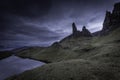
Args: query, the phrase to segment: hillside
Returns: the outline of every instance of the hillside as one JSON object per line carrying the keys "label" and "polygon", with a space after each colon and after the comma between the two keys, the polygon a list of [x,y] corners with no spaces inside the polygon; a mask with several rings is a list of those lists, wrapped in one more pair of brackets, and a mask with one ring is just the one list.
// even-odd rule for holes
{"label": "hillside", "polygon": [[[112,13],[109,14],[112,16],[108,16],[108,11],[106,14],[105,20],[104,22],[102,32],[101,30],[99,36],[91,36],[91,34],[84,26],[82,31],[77,31],[77,29],[75,26],[75,24],[73,24],[74,28],[73,33],[69,36],[63,39],[62,41],[54,43],[54,44],[49,47],[45,48],[30,48],[20,51],[15,51],[18,53],[15,55],[25,58],[30,58],[46,62],[50,64],[43,65],[42,67],[39,67],[32,70],[26,71],[24,73],[17,75],[14,76],[7,79],[5,80],[120,80],[120,36],[120,16],[118,13],[119,11],[120,13],[120,3],[116,3],[114,7],[114,9]],[[87,33],[87,37],[86,35]]]}
{"label": "hillside", "polygon": [[[82,47],[78,45],[77,47],[76,45],[78,44],[74,44],[76,41],[73,43],[75,46],[70,46],[71,49],[73,47],[73,49],[69,51],[70,50],[66,50],[67,53],[66,54],[62,53],[62,51],[56,55],[55,55],[55,51],[52,56],[52,52],[51,55],[47,56],[47,53],[40,53],[46,55],[41,55],[42,57],[35,55],[38,56],[36,59],[40,58],[51,61],[51,62],[55,62],[57,63],[55,63],[47,64],[41,67],[28,71],[25,72],[16,77],[13,77],[13,79],[9,79],[12,80],[16,79],[19,80],[55,80],[53,79],[62,80],[119,80],[120,78],[120,72],[119,74],[120,68],[120,47],[120,37],[119,39],[120,33],[119,34],[120,28],[114,31],[110,34],[106,36],[100,37],[96,37],[92,38],[91,42],[86,45],[81,43]],[[52,49],[53,47],[51,48],[51,47],[47,49],[49,50]],[[79,43],[81,39],[77,39]],[[65,44],[66,46],[68,41],[66,41]],[[56,61],[60,61],[62,62],[58,62]],[[85,42],[80,42],[83,43]],[[73,40],[72,38],[71,40]],[[89,41],[88,39],[87,41]],[[55,56],[55,58],[53,57]],[[108,77],[109,76],[111,77]]]}
{"label": "hillside", "polygon": [[[59,42],[52,43],[54,44],[49,47],[44,48],[40,49],[42,48],[33,48],[35,47],[28,48],[24,50],[20,51],[16,51],[17,54],[16,55],[20,57],[27,58],[31,58],[37,60],[43,61],[48,63],[61,61],[72,59],[77,59],[81,58],[81,55],[85,54],[83,53],[88,53],[88,51],[92,50],[94,47],[91,42],[92,42],[93,37],[92,37],[89,35],[88,34],[90,34],[85,27],[82,29],[85,29],[85,31],[81,31],[81,32],[76,29],[77,30],[72,32],[74,33],[72,34],[67,37],[63,39]],[[88,33],[86,36],[86,30]]]}
{"label": "hillside", "polygon": [[[119,34],[120,28],[119,29],[117,28],[116,30],[112,31],[111,32],[109,35],[104,36],[88,37],[71,38],[68,38],[63,41],[59,43],[57,42],[52,45],[52,46],[45,48],[30,48],[17,52],[17,54],[16,55],[20,57],[26,58],[30,58],[42,61],[49,62],[55,62],[67,60],[74,59],[87,59],[91,57],[97,56],[99,54],[104,54],[109,53],[107,52],[113,53],[114,50],[118,48],[119,50],[119,43],[120,37],[119,39],[120,33]],[[113,51],[112,49],[113,47]]]}

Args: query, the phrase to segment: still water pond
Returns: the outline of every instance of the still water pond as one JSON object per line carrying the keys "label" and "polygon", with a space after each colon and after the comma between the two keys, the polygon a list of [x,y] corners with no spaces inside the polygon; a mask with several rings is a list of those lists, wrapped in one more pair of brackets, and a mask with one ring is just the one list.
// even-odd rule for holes
{"label": "still water pond", "polygon": [[7,58],[6,59],[0,60],[0,80],[4,80],[4,79],[13,75],[21,73],[27,70],[28,70],[41,66],[45,64],[45,63],[42,62],[29,59],[23,59],[16,56],[11,56]]}

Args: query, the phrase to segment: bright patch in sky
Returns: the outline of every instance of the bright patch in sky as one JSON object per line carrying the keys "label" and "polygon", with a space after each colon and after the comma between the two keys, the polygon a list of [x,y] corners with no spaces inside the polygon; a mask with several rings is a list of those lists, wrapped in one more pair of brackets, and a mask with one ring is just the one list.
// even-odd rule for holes
{"label": "bright patch in sky", "polygon": [[89,26],[88,28],[91,32],[95,32],[101,30],[102,30],[103,24],[102,26],[103,22],[99,22],[97,23],[88,23],[88,27]]}

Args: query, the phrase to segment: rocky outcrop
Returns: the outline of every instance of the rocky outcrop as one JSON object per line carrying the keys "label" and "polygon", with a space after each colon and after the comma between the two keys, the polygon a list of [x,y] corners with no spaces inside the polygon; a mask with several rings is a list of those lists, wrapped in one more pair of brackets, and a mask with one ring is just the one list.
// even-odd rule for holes
{"label": "rocky outcrop", "polygon": [[77,30],[76,24],[73,22],[72,27],[72,35],[73,37],[77,37],[81,36],[81,32]]}
{"label": "rocky outcrop", "polygon": [[74,22],[72,25],[73,34],[76,34],[77,30],[77,28]]}
{"label": "rocky outcrop", "polygon": [[111,17],[111,29],[115,29],[119,27],[120,27],[120,1],[118,4],[117,2],[114,6],[114,7]]}
{"label": "rocky outcrop", "polygon": [[105,19],[103,25],[103,30],[106,31],[111,27],[109,27],[111,24],[111,12],[107,11],[106,10],[106,14]]}
{"label": "rocky outcrop", "polygon": [[82,31],[77,30],[77,27],[75,23],[73,21],[72,26],[72,34],[62,39],[60,42],[61,43],[66,40],[69,39],[73,38],[86,37],[92,37],[93,36],[89,30],[84,26],[83,25]]}
{"label": "rocky outcrop", "polygon": [[101,35],[103,35],[107,34],[111,31],[119,27],[120,27],[120,1],[118,4],[117,2],[114,6],[114,8],[112,12],[112,13],[108,11],[106,11],[106,14],[105,19],[103,23],[103,28],[101,32]]}
{"label": "rocky outcrop", "polygon": [[85,26],[83,26],[82,31],[78,31],[76,26],[74,22],[72,25],[72,29],[73,33],[72,32],[72,37],[92,37],[92,35],[88,29],[87,30]]}
{"label": "rocky outcrop", "polygon": [[117,2],[114,6],[113,13],[113,15],[117,15],[120,16],[120,2],[118,4]]}
{"label": "rocky outcrop", "polygon": [[87,27],[83,26],[82,31],[82,35],[86,37],[92,37],[92,36],[91,32],[87,29],[85,28]]}

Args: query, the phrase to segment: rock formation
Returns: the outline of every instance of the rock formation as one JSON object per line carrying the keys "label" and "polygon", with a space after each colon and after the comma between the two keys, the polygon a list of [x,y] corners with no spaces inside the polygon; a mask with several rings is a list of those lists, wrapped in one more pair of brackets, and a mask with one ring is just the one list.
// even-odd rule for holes
{"label": "rock formation", "polygon": [[77,30],[77,27],[75,23],[73,21],[72,26],[72,34],[64,38],[60,41],[60,43],[68,39],[73,38],[86,37],[92,37],[93,36],[89,30],[85,28],[87,27],[83,26],[82,31]]}
{"label": "rock formation", "polygon": [[117,3],[114,5],[113,14],[119,16],[120,16],[120,2],[118,3]]}
{"label": "rock formation", "polygon": [[118,4],[117,2],[114,6],[114,8],[112,12],[108,11],[106,11],[105,19],[104,20],[103,25],[103,29],[101,31],[97,31],[97,32],[91,34],[91,33],[88,29],[87,30],[85,26],[83,26],[82,31],[78,31],[77,28],[76,24],[73,22],[72,25],[72,34],[62,40],[63,41],[66,39],[73,37],[75,38],[82,37],[86,37],[99,36],[108,34],[109,32],[119,27],[120,27],[120,1]]}
{"label": "rock formation", "polygon": [[77,28],[74,22],[72,25],[73,34],[75,34],[77,32]]}
{"label": "rock formation", "polygon": [[75,37],[91,37],[92,35],[88,29],[87,30],[85,26],[83,26],[82,31],[78,31],[76,26],[74,22],[72,25],[72,32],[73,30],[72,36]]}
{"label": "rock formation", "polygon": [[106,10],[106,14],[105,19],[103,25],[103,30],[106,31],[111,27],[109,27],[111,24],[111,12],[107,11]]}
{"label": "rock formation", "polygon": [[82,35],[88,37],[92,37],[92,35],[88,29],[85,28],[87,27],[83,26],[82,31]]}
{"label": "rock formation", "polygon": [[79,37],[81,34],[81,32],[77,30],[76,24],[73,22],[72,27],[72,36],[75,37]]}
{"label": "rock formation", "polygon": [[120,27],[120,1],[118,4],[117,2],[114,6],[114,8],[112,12],[112,13],[108,11],[106,11],[106,14],[105,19],[103,24],[103,28],[101,32],[102,35],[108,34],[109,32],[119,27]]}

